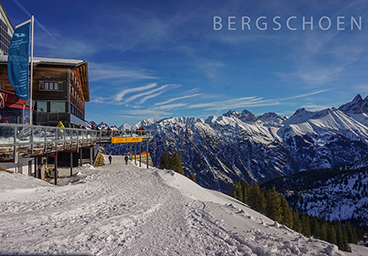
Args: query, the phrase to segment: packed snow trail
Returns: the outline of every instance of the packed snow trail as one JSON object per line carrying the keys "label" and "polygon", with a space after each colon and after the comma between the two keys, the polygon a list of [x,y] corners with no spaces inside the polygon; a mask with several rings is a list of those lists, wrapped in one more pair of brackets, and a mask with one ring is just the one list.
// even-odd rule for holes
{"label": "packed snow trail", "polygon": [[82,253],[91,255],[249,255],[359,255],[358,253],[346,254],[337,250],[336,246],[318,240],[306,238],[272,221],[266,217],[250,209],[245,205],[227,196],[217,192],[203,189],[185,177],[172,171],[136,167],[131,164],[125,165],[123,157],[114,155],[112,163],[99,168],[84,166],[79,169],[82,177],[78,182],[64,186],[54,186],[29,177],[0,172],[0,254],[53,254]]}

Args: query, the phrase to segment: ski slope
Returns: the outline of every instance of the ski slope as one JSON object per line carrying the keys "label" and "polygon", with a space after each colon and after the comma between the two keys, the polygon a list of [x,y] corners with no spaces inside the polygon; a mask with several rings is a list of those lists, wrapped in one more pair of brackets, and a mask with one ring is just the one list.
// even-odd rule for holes
{"label": "ski slope", "polygon": [[[353,245],[353,253],[339,252],[335,246],[323,241],[307,238],[283,226],[252,210],[242,203],[219,192],[203,189],[185,177],[170,170],[146,169],[143,164],[141,169],[130,163],[126,166],[121,156],[113,156],[112,164],[97,168],[86,165],[80,168],[78,174],[79,180],[65,186],[55,186],[31,177],[0,172],[0,255],[21,254],[135,255],[281,255],[368,255],[368,248]],[[69,183],[66,178],[59,183]]]}

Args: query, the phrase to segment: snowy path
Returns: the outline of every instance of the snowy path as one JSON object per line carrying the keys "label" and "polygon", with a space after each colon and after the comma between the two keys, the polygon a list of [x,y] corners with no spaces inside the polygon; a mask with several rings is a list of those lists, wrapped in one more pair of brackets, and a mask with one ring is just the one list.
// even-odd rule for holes
{"label": "snowy path", "polygon": [[[184,177],[170,171],[140,168],[130,165],[126,166],[121,156],[115,156],[112,165],[106,165],[97,169],[87,166],[80,168],[82,174],[88,174],[78,182],[70,185],[55,187],[29,177],[18,179],[16,175],[0,172],[0,254],[13,253],[84,253],[92,255],[272,255],[345,255],[334,246],[324,242],[306,238],[282,226],[275,225],[272,221],[233,199],[220,193],[203,189]],[[21,189],[11,188],[16,183]],[[347,255],[360,255],[356,253]]]}

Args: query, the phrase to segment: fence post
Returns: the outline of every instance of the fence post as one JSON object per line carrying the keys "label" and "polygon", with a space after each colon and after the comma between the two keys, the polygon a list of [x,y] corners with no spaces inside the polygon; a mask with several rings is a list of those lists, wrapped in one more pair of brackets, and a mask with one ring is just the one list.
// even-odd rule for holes
{"label": "fence post", "polygon": [[141,141],[139,144],[139,150],[140,156],[139,167],[141,167],[141,161],[142,163],[141,156]]}
{"label": "fence post", "polygon": [[73,152],[70,152],[70,176],[74,175],[73,174],[73,169],[72,171],[73,167]]}
{"label": "fence post", "polygon": [[136,164],[136,143],[134,143],[134,150],[135,162],[135,166]]}
{"label": "fence post", "polygon": [[146,159],[147,169],[149,168],[149,164],[148,166],[149,162],[149,153],[148,152],[149,140],[147,140],[146,143]]}
{"label": "fence post", "polygon": [[37,167],[38,163],[38,157],[34,157],[34,177],[37,178],[37,173],[38,165]]}
{"label": "fence post", "polygon": [[55,162],[54,160],[55,164],[54,162],[55,166],[55,170],[54,175],[55,181],[55,185],[57,185],[57,175],[58,177],[57,173],[58,175],[57,166],[57,162],[58,164],[57,159],[57,152],[56,150]]}
{"label": "fence post", "polygon": [[79,166],[80,168],[82,165],[82,147],[80,147],[79,151],[80,149],[80,158],[79,161],[80,159]]}
{"label": "fence post", "polygon": [[34,147],[33,142],[34,128],[32,125],[31,130],[30,142],[31,144],[31,155],[33,155],[33,151]]}

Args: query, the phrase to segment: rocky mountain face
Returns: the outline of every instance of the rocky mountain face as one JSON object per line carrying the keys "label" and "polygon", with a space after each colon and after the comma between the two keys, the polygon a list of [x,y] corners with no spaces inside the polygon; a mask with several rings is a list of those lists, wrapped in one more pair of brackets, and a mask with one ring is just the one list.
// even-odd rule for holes
{"label": "rocky mountain face", "polygon": [[367,126],[368,126],[368,96],[366,96],[364,101],[359,93],[353,100],[353,101],[347,103],[339,107],[339,111],[340,110],[350,116]]}
{"label": "rocky mountain face", "polygon": [[[166,151],[179,153],[186,174],[195,173],[198,183],[205,187],[229,193],[234,179],[260,183],[278,177],[298,172],[304,170],[326,168],[358,161],[368,157],[368,126],[355,118],[352,114],[359,112],[361,117],[367,114],[367,97],[363,101],[359,94],[353,101],[342,106],[338,109],[332,108],[314,112],[310,112],[304,109],[299,109],[289,118],[279,116],[275,113],[266,113],[257,117],[246,109],[240,113],[236,111],[229,111],[221,116],[211,116],[206,119],[183,117],[166,118],[158,121],[154,120],[143,121],[136,125],[155,131],[153,140],[149,144],[149,148],[154,164],[158,165],[162,153]],[[121,154],[126,153],[130,150],[127,145],[106,145],[106,153]]]}

